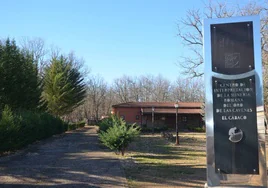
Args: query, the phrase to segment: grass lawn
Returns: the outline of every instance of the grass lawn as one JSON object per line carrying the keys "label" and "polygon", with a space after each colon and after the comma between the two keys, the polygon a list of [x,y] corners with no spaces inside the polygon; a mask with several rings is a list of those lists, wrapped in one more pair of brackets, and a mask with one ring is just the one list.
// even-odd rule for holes
{"label": "grass lawn", "polygon": [[180,133],[180,145],[174,145],[174,143],[166,140],[158,134],[153,135],[149,134],[142,134],[139,139],[132,143],[126,153],[125,157],[122,158],[124,168],[128,182],[129,187],[204,187],[206,180],[206,160],[205,145],[206,141],[205,137],[205,133]]}

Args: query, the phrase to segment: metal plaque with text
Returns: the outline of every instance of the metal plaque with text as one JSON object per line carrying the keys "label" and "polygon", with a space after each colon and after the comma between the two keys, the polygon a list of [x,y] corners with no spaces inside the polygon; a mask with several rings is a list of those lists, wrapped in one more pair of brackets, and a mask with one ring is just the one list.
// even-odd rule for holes
{"label": "metal plaque with text", "polygon": [[215,77],[212,78],[213,88],[213,102],[214,136],[215,160],[215,169],[217,173],[232,174],[259,174],[258,147],[257,124],[256,109],[255,80],[254,75],[246,78],[231,80],[220,79]]}
{"label": "metal plaque with text", "polygon": [[262,68],[261,55],[260,30],[260,20],[258,16],[249,16],[247,17],[239,17],[216,19],[209,19],[204,21],[204,51],[205,73],[206,96],[205,103],[206,132],[207,138],[207,187],[267,187],[265,146],[265,133],[264,118]]}

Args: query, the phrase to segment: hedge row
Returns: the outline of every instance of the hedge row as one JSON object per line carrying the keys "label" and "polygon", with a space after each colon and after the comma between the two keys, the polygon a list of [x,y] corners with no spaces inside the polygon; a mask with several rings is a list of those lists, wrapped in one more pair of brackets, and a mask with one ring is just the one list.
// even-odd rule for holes
{"label": "hedge row", "polygon": [[71,130],[71,126],[64,122],[59,118],[57,118],[47,113],[40,113],[28,111],[22,111],[14,113],[6,106],[2,113],[0,121],[0,152],[9,151],[15,150],[34,142],[35,141],[50,137],[55,134],[63,133],[67,130]]}

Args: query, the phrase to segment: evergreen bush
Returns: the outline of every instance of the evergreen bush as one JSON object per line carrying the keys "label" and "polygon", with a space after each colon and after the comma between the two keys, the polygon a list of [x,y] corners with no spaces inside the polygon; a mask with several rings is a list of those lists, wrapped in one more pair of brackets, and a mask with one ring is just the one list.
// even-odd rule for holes
{"label": "evergreen bush", "polygon": [[15,118],[9,106],[5,106],[3,112],[2,111],[2,116],[0,122],[0,150],[4,150],[5,151],[9,149],[9,147],[16,147],[16,141],[20,141],[16,139],[18,139],[18,135],[17,135],[19,132],[20,131],[18,126],[16,125]]}
{"label": "evergreen bush", "polygon": [[52,135],[61,133],[66,131],[69,126],[60,119],[53,116],[47,113],[40,113],[29,111],[18,111],[13,113],[9,106],[5,106],[4,110],[2,111],[2,115],[0,121],[0,152],[9,151],[18,149],[35,141],[50,137]]}
{"label": "evergreen bush", "polygon": [[67,128],[68,131],[78,129],[76,128],[81,128],[85,126],[85,121],[78,121],[80,122],[72,123],[68,124],[68,130]]}
{"label": "evergreen bush", "polygon": [[81,128],[85,126],[86,124],[86,122],[84,121],[80,121],[76,123],[77,128]]}
{"label": "evergreen bush", "polygon": [[140,128],[134,124],[130,125],[127,125],[125,121],[121,118],[115,116],[111,116],[111,119],[113,124],[105,131],[101,130],[99,134],[99,138],[102,143],[106,146],[112,150],[115,150],[121,152],[121,155],[124,156],[125,151],[128,146],[133,140],[135,138],[140,134]]}
{"label": "evergreen bush", "polygon": [[189,131],[198,132],[205,132],[206,131],[204,127],[197,127],[191,126],[187,126],[187,128]]}
{"label": "evergreen bush", "polygon": [[102,120],[98,123],[99,128],[99,132],[103,131],[105,132],[111,127],[114,125],[126,125],[126,122],[121,118],[115,115],[113,115],[109,116],[109,117]]}

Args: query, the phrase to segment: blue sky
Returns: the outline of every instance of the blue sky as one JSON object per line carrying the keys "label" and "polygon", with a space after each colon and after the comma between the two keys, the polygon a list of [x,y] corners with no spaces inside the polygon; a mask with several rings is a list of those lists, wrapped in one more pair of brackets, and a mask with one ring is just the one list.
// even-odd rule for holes
{"label": "blue sky", "polygon": [[9,37],[18,40],[22,37],[38,37],[43,38],[48,46],[52,44],[59,47],[63,53],[74,51],[77,56],[84,58],[87,67],[91,69],[91,74],[100,74],[109,84],[114,79],[123,75],[136,76],[151,74],[156,75],[160,74],[172,81],[181,76],[181,68],[176,64],[179,60],[180,56],[187,53],[177,36],[177,24],[179,19],[185,16],[187,9],[203,7],[203,1],[195,0],[179,1],[181,0],[65,0],[9,0],[7,1],[2,1],[0,10],[1,24],[0,34],[1,38]]}

